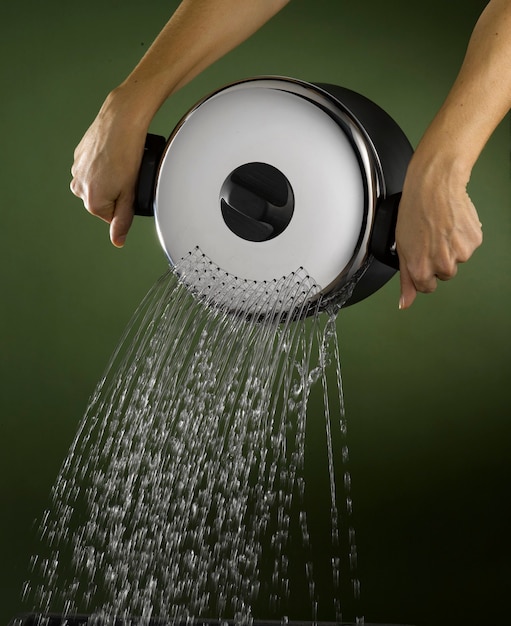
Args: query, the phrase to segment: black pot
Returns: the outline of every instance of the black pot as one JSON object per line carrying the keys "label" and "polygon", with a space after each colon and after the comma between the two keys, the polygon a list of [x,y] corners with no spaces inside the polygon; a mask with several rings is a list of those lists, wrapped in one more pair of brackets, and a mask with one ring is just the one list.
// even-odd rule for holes
{"label": "black pot", "polygon": [[283,77],[259,77],[228,85],[203,99],[185,115],[167,139],[149,134],[137,189],[136,214],[155,215],[161,243],[172,265],[196,248],[225,273],[245,281],[272,282],[302,267],[314,280],[318,288],[307,294],[311,302],[321,298],[324,303],[340,298],[346,285],[365,269],[345,305],[361,301],[384,285],[399,268],[395,245],[395,227],[399,201],[406,170],[413,151],[404,133],[389,115],[369,99],[346,88],[328,84],[314,84]]}

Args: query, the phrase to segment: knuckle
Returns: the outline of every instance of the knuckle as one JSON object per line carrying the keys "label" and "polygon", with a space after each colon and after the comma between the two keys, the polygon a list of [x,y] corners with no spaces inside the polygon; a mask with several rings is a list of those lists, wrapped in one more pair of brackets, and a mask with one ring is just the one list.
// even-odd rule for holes
{"label": "knuckle", "polygon": [[92,215],[108,222],[110,222],[114,213],[115,201],[110,201],[106,200],[103,194],[99,194],[93,189],[89,188],[83,198],[84,205],[87,211]]}
{"label": "knuckle", "polygon": [[472,250],[464,249],[459,252],[457,257],[458,263],[466,263],[470,258],[472,254]]}
{"label": "knuckle", "polygon": [[90,214],[96,217],[105,218],[107,215],[107,211],[103,208],[89,201],[85,201],[84,203],[87,210]]}
{"label": "knuckle", "polygon": [[104,186],[96,181],[92,180],[88,176],[84,176],[74,164],[71,170],[73,177],[70,183],[70,189],[73,194],[81,199],[86,210],[92,215],[108,222],[112,219],[115,207],[115,200],[109,200],[108,195],[105,191]]}
{"label": "knuckle", "polygon": [[427,282],[423,282],[416,285],[418,291],[422,293],[428,294],[432,293],[436,290],[437,286],[437,282],[436,279],[431,279],[431,280]]}
{"label": "knuckle", "polygon": [[410,273],[414,284],[417,290],[422,293],[431,293],[436,290],[437,284],[436,277],[430,272],[423,269],[419,269],[414,272],[412,270]]}
{"label": "knuckle", "polygon": [[481,235],[469,243],[465,245],[460,247],[458,251],[457,258],[458,263],[464,263],[468,261],[471,257],[473,253],[482,243],[482,233]]}
{"label": "knuckle", "polygon": [[94,200],[89,197],[88,197],[84,199],[84,203],[87,210],[91,215],[96,216],[96,217],[101,215],[102,211],[99,205],[97,205],[94,201]]}
{"label": "knuckle", "polygon": [[441,263],[439,263],[436,269],[436,275],[439,279],[445,281],[454,278],[456,275],[458,270],[457,266],[457,262],[452,259],[446,259]]}

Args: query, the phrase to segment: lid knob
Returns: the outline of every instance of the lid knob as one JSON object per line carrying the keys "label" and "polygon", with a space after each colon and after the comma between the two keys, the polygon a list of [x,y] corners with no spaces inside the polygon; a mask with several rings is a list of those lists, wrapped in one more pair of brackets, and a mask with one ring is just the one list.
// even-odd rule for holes
{"label": "lid knob", "polygon": [[224,221],[230,230],[243,239],[256,242],[268,241],[282,233],[288,226],[292,218],[294,210],[294,195],[289,182],[282,172],[269,164],[257,162],[242,165],[229,174],[221,188],[220,197],[221,210]]}

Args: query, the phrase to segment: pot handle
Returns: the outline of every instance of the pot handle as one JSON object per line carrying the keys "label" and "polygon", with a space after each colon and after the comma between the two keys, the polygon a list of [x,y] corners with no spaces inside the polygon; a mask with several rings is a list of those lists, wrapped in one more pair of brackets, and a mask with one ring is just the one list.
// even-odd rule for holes
{"label": "pot handle", "polygon": [[154,216],[153,203],[157,171],[167,143],[165,137],[153,134],[147,134],[137,182],[135,190],[134,211],[135,215],[148,216]]}
{"label": "pot handle", "polygon": [[382,200],[377,209],[375,215],[371,237],[370,250],[373,255],[376,259],[384,264],[397,270],[399,269],[399,260],[396,248],[395,233],[399,204],[401,197],[401,193],[396,193]]}

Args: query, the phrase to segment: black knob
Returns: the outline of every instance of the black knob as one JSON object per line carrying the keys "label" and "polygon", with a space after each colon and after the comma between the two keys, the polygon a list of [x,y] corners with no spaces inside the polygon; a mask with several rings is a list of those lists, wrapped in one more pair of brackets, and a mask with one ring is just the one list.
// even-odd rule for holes
{"label": "black knob", "polygon": [[294,211],[294,195],[290,184],[284,174],[274,167],[268,164],[257,162],[245,164],[237,168],[228,176],[223,185],[220,194],[220,202],[223,219],[230,230],[243,239],[256,242],[267,241],[279,235],[286,229],[290,222]]}

